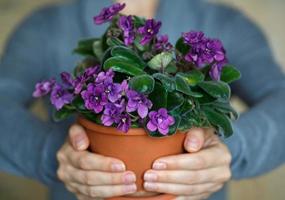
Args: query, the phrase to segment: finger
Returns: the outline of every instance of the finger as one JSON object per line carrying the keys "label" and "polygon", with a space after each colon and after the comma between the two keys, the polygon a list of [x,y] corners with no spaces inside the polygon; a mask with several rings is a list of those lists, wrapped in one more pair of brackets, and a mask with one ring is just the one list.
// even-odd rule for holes
{"label": "finger", "polygon": [[65,178],[64,182],[73,182],[92,186],[99,185],[104,185],[123,184],[130,184],[135,182],[136,181],[136,177],[134,173],[130,171],[127,171],[122,173],[116,172],[118,173],[113,173],[97,171],[87,171],[74,168],[70,166],[71,167],[66,167],[66,169],[64,169],[66,174],[69,174],[69,176]]}
{"label": "finger", "polygon": [[88,186],[80,184],[74,183],[72,183],[68,184],[72,187],[77,189],[81,195],[85,195],[89,197],[94,198],[98,197],[105,198],[116,196],[120,196],[133,193],[136,192],[137,189],[136,184],[123,185],[97,186]]}
{"label": "finger", "polygon": [[205,200],[209,198],[210,196],[210,194],[208,193],[204,193],[204,194],[189,196],[180,196],[175,198],[175,200]]}
{"label": "finger", "polygon": [[83,127],[77,124],[75,124],[71,126],[69,130],[69,138],[72,145],[75,150],[86,150],[88,148],[89,144],[89,140],[85,131]]}
{"label": "finger", "polygon": [[184,144],[184,148],[189,152],[196,152],[200,150],[203,146],[205,140],[206,134],[205,135],[206,131],[204,129],[200,128],[191,128],[187,133],[186,138]]}
{"label": "finger", "polygon": [[220,183],[219,185],[215,183],[209,183],[194,185],[174,184],[164,183],[144,182],[144,186],[145,190],[155,192],[164,193],[168,193],[176,195],[185,195],[189,196],[201,194],[208,192],[214,192],[221,188],[221,187]]}
{"label": "finger", "polygon": [[83,152],[75,152],[68,154],[68,158],[69,160],[75,168],[87,170],[97,170],[102,171],[117,172],[121,172],[126,170],[126,168],[123,162],[122,161],[115,158],[108,157],[97,154],[85,151]]}
{"label": "finger", "polygon": [[76,194],[76,196],[77,200],[103,200],[103,198],[98,198],[100,197],[95,198],[91,198],[85,195],[80,194]]}
{"label": "finger", "polygon": [[207,169],[191,171],[187,170],[148,170],[144,175],[144,180],[148,182],[174,183],[179,184],[193,184],[214,183],[223,183],[229,180],[231,176],[231,172],[229,167],[227,166],[224,166],[220,167]]}
{"label": "finger", "polygon": [[153,164],[153,169],[158,170],[197,170],[203,169],[212,168],[222,165],[226,165],[230,164],[231,160],[231,155],[225,145],[221,143],[218,143],[217,145],[211,146],[200,151],[195,153],[170,156],[157,159]]}

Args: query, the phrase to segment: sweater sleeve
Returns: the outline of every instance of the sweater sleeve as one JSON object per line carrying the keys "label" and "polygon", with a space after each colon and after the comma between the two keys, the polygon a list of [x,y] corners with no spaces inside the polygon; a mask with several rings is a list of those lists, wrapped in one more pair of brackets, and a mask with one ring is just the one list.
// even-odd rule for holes
{"label": "sweater sleeve", "polygon": [[233,85],[233,92],[243,99],[249,106],[249,110],[245,113],[241,115],[239,120],[234,123],[234,135],[225,141],[231,151],[233,158],[232,165],[233,177],[237,179],[260,175],[279,166],[285,162],[285,153],[284,149],[285,139],[285,108],[284,104],[285,100],[285,79],[281,69],[275,61],[267,41],[261,30],[257,26],[241,13],[233,9],[220,6],[216,6],[213,10],[212,14],[208,14],[208,20],[206,26],[209,33],[217,34],[217,37],[221,38],[228,52],[228,56],[231,63],[237,67],[242,72],[242,78]]}
{"label": "sweater sleeve", "polygon": [[54,181],[57,181],[55,174],[57,162],[55,156],[56,152],[63,142],[66,136],[66,128],[64,124],[55,124],[49,121],[47,122],[42,121],[33,115],[28,108],[33,101],[32,94],[35,83],[40,80],[48,78],[49,61],[46,56],[48,53],[48,49],[46,43],[54,38],[48,32],[47,14],[52,10],[43,10],[33,14],[20,25],[14,33],[8,42],[0,64],[0,127],[0,170],[2,171],[32,178],[39,180],[46,184],[50,184]]}

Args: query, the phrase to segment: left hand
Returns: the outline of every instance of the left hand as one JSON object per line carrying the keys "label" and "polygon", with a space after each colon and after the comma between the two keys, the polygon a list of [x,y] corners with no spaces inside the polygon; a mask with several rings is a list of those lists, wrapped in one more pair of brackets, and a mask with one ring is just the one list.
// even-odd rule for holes
{"label": "left hand", "polygon": [[188,131],[185,141],[184,146],[188,153],[184,154],[158,158],[153,164],[153,169],[147,171],[144,175],[144,188],[148,191],[173,194],[178,196],[177,199],[198,200],[206,199],[213,193],[221,189],[226,182],[230,180],[231,174],[230,166],[231,160],[231,155],[228,149],[214,133],[213,129],[208,129],[196,128]]}

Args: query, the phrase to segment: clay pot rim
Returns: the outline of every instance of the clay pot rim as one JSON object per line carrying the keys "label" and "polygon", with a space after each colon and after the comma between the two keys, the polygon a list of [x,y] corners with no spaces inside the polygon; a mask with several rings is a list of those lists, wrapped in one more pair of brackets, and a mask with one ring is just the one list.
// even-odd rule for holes
{"label": "clay pot rim", "polygon": [[107,127],[96,123],[89,120],[82,116],[78,116],[77,121],[81,124],[83,125],[90,130],[98,132],[102,134],[110,135],[123,136],[135,136],[144,135],[148,135],[146,131],[142,128],[130,128],[128,132],[126,133],[119,130],[114,127]]}

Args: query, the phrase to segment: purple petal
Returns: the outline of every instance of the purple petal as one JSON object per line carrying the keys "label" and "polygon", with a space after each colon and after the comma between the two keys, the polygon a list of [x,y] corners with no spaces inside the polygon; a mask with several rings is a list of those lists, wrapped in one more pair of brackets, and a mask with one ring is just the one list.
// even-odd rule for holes
{"label": "purple petal", "polygon": [[150,120],[147,124],[147,126],[148,130],[152,131],[152,132],[157,130],[157,126],[155,126]]}
{"label": "purple petal", "polygon": [[147,116],[148,112],[148,107],[142,104],[139,104],[138,107],[138,114],[141,118],[145,118]]}

